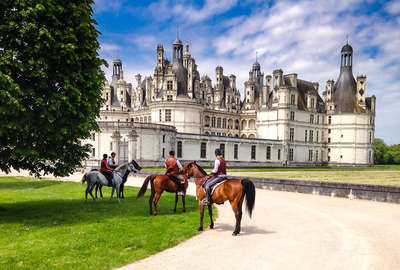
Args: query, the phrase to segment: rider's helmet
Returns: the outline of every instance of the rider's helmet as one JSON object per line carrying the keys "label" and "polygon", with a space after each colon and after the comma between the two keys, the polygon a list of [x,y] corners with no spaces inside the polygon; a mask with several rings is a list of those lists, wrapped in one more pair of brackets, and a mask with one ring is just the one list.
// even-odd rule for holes
{"label": "rider's helmet", "polygon": [[218,156],[222,156],[222,153],[220,149],[218,147],[215,151],[215,155]]}

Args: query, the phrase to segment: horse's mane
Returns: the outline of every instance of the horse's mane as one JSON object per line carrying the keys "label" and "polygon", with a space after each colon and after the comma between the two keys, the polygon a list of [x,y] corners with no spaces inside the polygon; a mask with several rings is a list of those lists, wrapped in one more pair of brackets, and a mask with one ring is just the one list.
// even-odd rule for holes
{"label": "horse's mane", "polygon": [[119,171],[128,165],[126,164],[121,164],[123,165],[119,165],[115,170],[117,170]]}
{"label": "horse's mane", "polygon": [[198,164],[195,162],[192,163],[195,164],[197,166],[201,173],[205,174],[203,175],[208,175],[206,171]]}

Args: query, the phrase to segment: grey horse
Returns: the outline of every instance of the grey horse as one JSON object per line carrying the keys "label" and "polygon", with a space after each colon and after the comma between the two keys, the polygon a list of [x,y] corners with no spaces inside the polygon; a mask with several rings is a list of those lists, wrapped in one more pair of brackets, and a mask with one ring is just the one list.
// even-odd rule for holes
{"label": "grey horse", "polygon": [[[126,179],[130,172],[135,172],[139,169],[134,166],[137,165],[140,169],[140,167],[133,159],[131,162],[122,165],[116,168],[113,173],[112,186],[112,190],[110,200],[111,201],[115,190],[116,192],[118,201],[120,201],[120,188],[124,181],[122,180]],[[84,174],[81,180],[81,184],[87,183],[87,187],[85,193],[85,199],[87,203],[88,192],[90,194],[94,201],[97,200],[93,197],[92,191],[97,184],[108,185],[108,181],[102,173],[98,171],[91,171]]]}

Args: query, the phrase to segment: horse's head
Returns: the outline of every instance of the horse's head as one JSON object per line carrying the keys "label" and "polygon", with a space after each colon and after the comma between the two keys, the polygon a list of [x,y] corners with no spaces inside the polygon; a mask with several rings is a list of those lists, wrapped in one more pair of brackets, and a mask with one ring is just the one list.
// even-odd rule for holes
{"label": "horse's head", "polygon": [[134,160],[133,159],[130,163],[139,171],[143,168]]}
{"label": "horse's head", "polygon": [[130,163],[127,163],[127,169],[129,172],[133,172],[136,173],[137,171],[133,163],[132,162],[128,162]]}
{"label": "horse's head", "polygon": [[181,173],[187,175],[188,178],[193,177],[191,176],[198,177],[202,177],[207,175],[207,173],[194,161],[190,161],[185,164],[186,165],[182,168]]}
{"label": "horse's head", "polygon": [[186,163],[181,170],[181,172],[182,174],[187,176],[189,178],[193,176],[193,164],[196,162],[192,161],[190,161]]}

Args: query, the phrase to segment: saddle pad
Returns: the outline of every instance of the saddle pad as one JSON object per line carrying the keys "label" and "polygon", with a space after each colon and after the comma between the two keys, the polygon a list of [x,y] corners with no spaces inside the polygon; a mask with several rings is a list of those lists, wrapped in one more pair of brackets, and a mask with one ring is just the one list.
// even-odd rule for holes
{"label": "saddle pad", "polygon": [[[217,187],[227,181],[229,179],[226,179],[218,183],[213,186],[211,192],[211,197],[213,193]],[[203,189],[205,193],[205,189],[203,187]]]}

